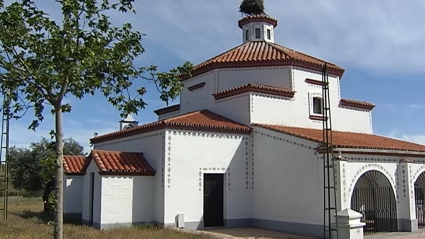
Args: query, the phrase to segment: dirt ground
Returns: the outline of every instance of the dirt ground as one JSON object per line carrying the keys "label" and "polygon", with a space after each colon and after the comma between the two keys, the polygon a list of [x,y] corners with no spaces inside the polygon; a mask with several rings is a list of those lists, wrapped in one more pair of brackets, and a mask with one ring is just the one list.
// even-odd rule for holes
{"label": "dirt ground", "polygon": [[[18,206],[15,197],[10,197],[9,204],[8,220],[3,220],[3,213],[0,211],[0,238],[5,239],[9,239],[53,238],[53,226],[49,225],[53,220],[53,217],[49,215],[44,215],[41,213],[43,206],[41,199],[21,199]],[[172,239],[206,239],[211,238],[211,236],[200,234],[194,234],[168,229],[157,228],[153,226],[147,227],[138,227],[118,229],[103,231],[90,227],[74,224],[64,224],[64,238],[75,239],[121,239],[119,238],[138,239],[148,238],[157,239],[169,238]],[[4,200],[1,198],[0,204]]]}

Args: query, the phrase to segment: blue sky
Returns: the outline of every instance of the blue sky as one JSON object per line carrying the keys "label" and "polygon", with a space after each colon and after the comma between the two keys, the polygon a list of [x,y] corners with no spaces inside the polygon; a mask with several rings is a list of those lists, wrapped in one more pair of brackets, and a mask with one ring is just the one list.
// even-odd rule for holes
{"label": "blue sky", "polygon": [[[373,131],[377,134],[425,144],[425,127],[421,127],[425,121],[425,68],[423,64],[425,60],[425,14],[425,2],[420,0],[412,0],[401,3],[395,0],[379,1],[350,1],[332,0],[322,1],[300,0],[265,0],[266,13],[278,19],[278,26],[275,30],[275,42],[279,44],[334,63],[342,67],[346,70],[341,82],[341,90],[343,98],[367,101],[377,105],[373,111]],[[137,15],[116,13],[111,17],[116,24],[131,22],[136,29],[145,34],[142,44],[146,48],[146,52],[135,64],[139,66],[154,63],[164,70],[170,69],[187,61],[197,64],[224,51],[240,44],[242,40],[241,31],[237,26],[237,21],[242,17],[238,11],[240,0],[218,0],[212,1],[178,0],[159,0],[155,1],[141,0],[135,4]],[[85,150],[89,151],[89,139],[95,131],[101,134],[118,130],[120,117],[118,112],[101,95],[94,97],[87,97],[80,101],[71,97],[64,99],[73,106],[72,112],[64,115],[64,130],[66,138],[72,137],[85,146]],[[11,120],[10,145],[27,146],[31,142],[37,141],[54,127],[53,116],[48,115],[36,132],[26,129],[32,119],[31,111],[25,117],[17,121]],[[157,120],[153,110],[166,106],[152,86],[148,85],[148,93],[145,99],[149,105],[135,117],[141,124]],[[55,17],[56,6],[49,1],[41,0],[36,3]],[[137,84],[147,84],[142,81]]]}

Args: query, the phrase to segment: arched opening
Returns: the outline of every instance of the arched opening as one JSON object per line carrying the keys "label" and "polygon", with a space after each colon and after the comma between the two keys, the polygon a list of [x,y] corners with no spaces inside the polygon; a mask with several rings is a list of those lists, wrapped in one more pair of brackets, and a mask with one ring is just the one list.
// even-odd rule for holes
{"label": "arched opening", "polygon": [[397,207],[394,192],[390,182],[385,175],[380,172],[375,170],[371,170],[363,174],[358,180],[353,190],[353,193],[351,199],[351,209],[359,212],[363,215],[362,222],[366,223],[364,230],[364,234],[370,234],[378,232],[390,232],[397,231]]}
{"label": "arched opening", "polygon": [[416,217],[418,224],[418,228],[425,228],[425,172],[422,172],[416,180],[414,184],[415,202],[416,213]]}

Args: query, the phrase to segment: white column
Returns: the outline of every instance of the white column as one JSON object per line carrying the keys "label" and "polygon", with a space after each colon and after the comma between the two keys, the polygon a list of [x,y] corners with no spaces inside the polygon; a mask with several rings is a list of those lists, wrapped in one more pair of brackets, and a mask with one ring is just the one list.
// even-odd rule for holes
{"label": "white column", "polygon": [[412,177],[411,172],[408,167],[413,163],[409,160],[404,159],[399,162],[398,167],[398,183],[399,187],[398,194],[398,199],[399,201],[397,209],[398,213],[398,227],[399,231],[405,231],[412,232],[418,230],[418,225],[416,217],[415,203],[414,196],[414,183],[411,178]]}
{"label": "white column", "polygon": [[337,213],[338,221],[338,238],[343,239],[363,239],[364,237],[363,232],[363,228],[366,224],[360,221],[362,214],[348,208]]}
{"label": "white column", "polygon": [[348,198],[348,194],[346,184],[346,173],[348,161],[343,158],[339,157],[340,158],[335,158],[335,163],[336,175],[335,173],[336,181],[337,203],[336,207],[337,211],[341,211],[347,208],[349,208],[349,204],[350,200],[346,198]]}

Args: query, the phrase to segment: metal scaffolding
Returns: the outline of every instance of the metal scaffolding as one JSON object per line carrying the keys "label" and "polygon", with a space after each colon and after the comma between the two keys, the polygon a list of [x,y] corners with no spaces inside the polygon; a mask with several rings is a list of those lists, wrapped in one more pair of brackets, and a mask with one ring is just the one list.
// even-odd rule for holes
{"label": "metal scaffolding", "polygon": [[3,195],[3,200],[4,200],[2,209],[0,208],[3,212],[3,217],[5,221],[7,219],[8,209],[8,204],[9,182],[9,174],[7,160],[9,148],[9,134],[10,106],[10,102],[8,98],[7,99],[7,94],[3,94],[4,96],[3,100],[2,115],[1,136],[0,145],[1,143],[0,152],[0,181],[4,186]]}
{"label": "metal scaffolding", "polygon": [[323,165],[324,187],[324,238],[338,238],[337,223],[337,199],[336,180],[334,171],[335,167],[333,154],[332,133],[331,113],[329,89],[329,80],[327,63],[322,68],[322,102],[323,124],[323,147],[321,148],[323,156]]}

